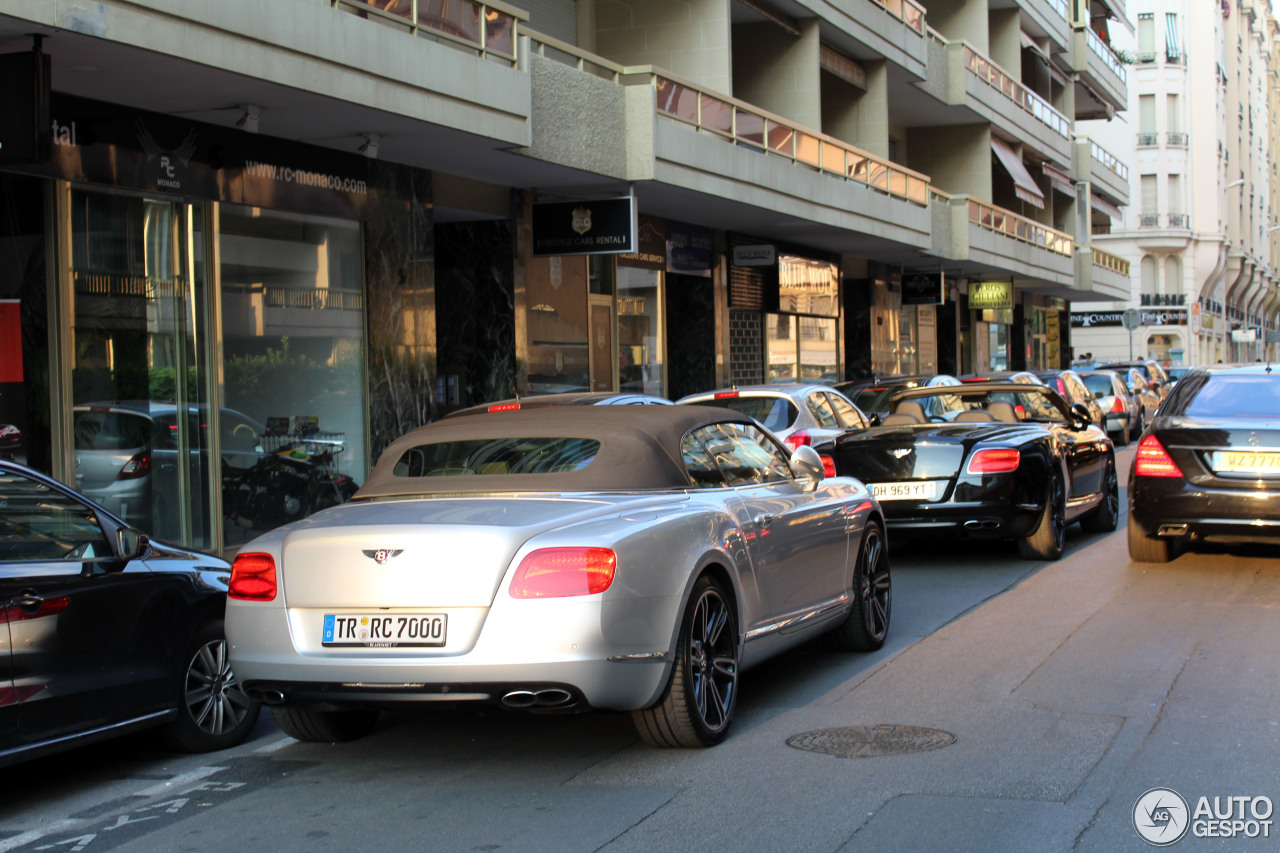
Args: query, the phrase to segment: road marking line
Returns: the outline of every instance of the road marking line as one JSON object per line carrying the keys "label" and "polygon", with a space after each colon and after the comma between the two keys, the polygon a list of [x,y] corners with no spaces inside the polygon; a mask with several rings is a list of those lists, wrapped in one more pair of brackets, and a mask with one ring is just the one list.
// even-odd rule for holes
{"label": "road marking line", "polygon": [[254,750],[255,753],[259,754],[272,753],[292,744],[298,742],[290,736],[285,736],[274,742],[269,743]]}
{"label": "road marking line", "polygon": [[135,796],[148,797],[174,792],[178,792],[180,787],[203,779],[228,768],[220,766],[203,766],[189,772],[175,776],[171,779],[159,783],[151,787],[135,792]]}
{"label": "road marking line", "polygon": [[18,848],[50,835],[59,833],[83,822],[77,819],[63,819],[36,830],[32,830],[0,841],[0,853]]}

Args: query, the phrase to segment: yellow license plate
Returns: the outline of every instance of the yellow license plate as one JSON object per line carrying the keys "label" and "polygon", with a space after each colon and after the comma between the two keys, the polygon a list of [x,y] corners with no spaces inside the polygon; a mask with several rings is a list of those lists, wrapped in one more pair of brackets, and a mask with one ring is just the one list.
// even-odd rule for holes
{"label": "yellow license plate", "polygon": [[1234,451],[1215,451],[1212,456],[1213,468],[1218,472],[1272,474],[1280,474],[1280,452]]}

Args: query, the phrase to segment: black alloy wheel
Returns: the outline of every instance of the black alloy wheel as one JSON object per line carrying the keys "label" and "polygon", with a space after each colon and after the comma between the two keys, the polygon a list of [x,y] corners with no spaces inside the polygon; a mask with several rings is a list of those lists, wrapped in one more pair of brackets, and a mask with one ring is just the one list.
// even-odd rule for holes
{"label": "black alloy wheel", "polygon": [[735,614],[719,582],[704,574],[696,583],[682,622],[676,658],[673,663],[671,679],[663,699],[653,708],[633,712],[633,719],[642,738],[651,745],[663,747],[704,747],[719,743],[727,734],[736,702],[739,654],[739,639]]}
{"label": "black alloy wheel", "polygon": [[1018,540],[1018,546],[1021,556],[1026,559],[1045,560],[1057,560],[1062,556],[1065,547],[1066,511],[1065,490],[1061,477],[1055,473],[1051,475],[1043,512],[1035,530],[1026,538]]}
{"label": "black alloy wheel", "polygon": [[1104,474],[1102,499],[1097,507],[1080,519],[1081,526],[1085,531],[1104,533],[1114,531],[1118,524],[1120,499],[1119,499],[1118,476],[1113,455],[1108,457]]}
{"label": "black alloy wheel", "polygon": [[178,706],[178,718],[165,729],[166,740],[174,747],[187,752],[202,752],[225,748],[239,743],[256,723],[261,706],[245,693],[230,666],[222,619],[206,622],[196,633],[187,659]]}
{"label": "black alloy wheel", "polygon": [[880,524],[874,521],[868,521],[859,551],[852,583],[853,606],[843,622],[824,635],[824,640],[829,647],[841,651],[875,651],[882,647],[887,636],[892,606],[891,577],[886,540]]}

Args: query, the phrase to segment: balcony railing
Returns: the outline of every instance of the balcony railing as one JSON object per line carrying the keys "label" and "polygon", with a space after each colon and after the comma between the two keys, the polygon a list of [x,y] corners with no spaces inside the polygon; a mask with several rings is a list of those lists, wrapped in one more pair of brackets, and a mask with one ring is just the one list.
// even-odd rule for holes
{"label": "balcony railing", "polygon": [[1049,0],[1049,5],[1065,20],[1070,20],[1067,0]]}
{"label": "balcony railing", "polygon": [[1142,65],[1146,65],[1155,64],[1157,56],[1156,52],[1139,52],[1135,54],[1135,64]]}
{"label": "balcony railing", "polygon": [[1165,63],[1168,65],[1179,66],[1185,66],[1187,62],[1186,53],[1182,52],[1180,53],[1166,53],[1165,58]]}
{"label": "balcony railing", "polygon": [[1074,252],[1074,240],[1071,236],[1004,209],[970,197],[968,201],[970,222],[1028,244],[1035,245],[1060,255],[1071,257]]}
{"label": "balcony railing", "polygon": [[1183,306],[1186,302],[1185,294],[1147,294],[1145,293],[1140,295],[1140,305],[1144,307],[1159,306]]}
{"label": "balcony railing", "polygon": [[528,19],[528,13],[494,0],[405,0],[330,0],[332,6],[365,18],[403,27],[413,34],[431,36],[474,49],[481,56],[492,56],[516,63],[520,21]]}
{"label": "balcony railing", "polygon": [[1167,145],[1174,147],[1188,147],[1189,143],[1189,135],[1184,132],[1168,132],[1166,136]]}
{"label": "balcony railing", "polygon": [[1189,227],[1189,215],[1185,213],[1167,213],[1168,227],[1172,228],[1185,229]]}
{"label": "balcony railing", "polygon": [[1086,39],[1089,49],[1096,55],[1119,77],[1122,82],[1127,82],[1127,70],[1116,54],[1105,44],[1092,28],[1086,28]]}
{"label": "balcony railing", "polygon": [[626,67],[541,33],[522,27],[521,34],[529,39],[529,52],[575,67],[579,70],[607,80],[618,82],[627,71]]}
{"label": "balcony railing", "polygon": [[1154,147],[1159,145],[1159,133],[1139,133],[1137,136],[1137,145],[1140,147]]}
{"label": "balcony railing", "polygon": [[1159,228],[1160,218],[1158,214],[1139,214],[1138,221],[1139,228]]}
{"label": "balcony railing", "polygon": [[1093,265],[1102,268],[1115,272],[1128,278],[1130,265],[1128,261],[1124,259],[1096,248],[1092,248]]}
{"label": "balcony railing", "polygon": [[966,44],[965,49],[965,60],[967,68],[986,83],[1000,92],[1039,121],[1065,138],[1069,138],[1070,123],[1066,117],[1055,109],[1046,101],[1009,76],[1002,68]]}
{"label": "balcony railing", "polygon": [[926,35],[925,8],[913,0],[869,0],[901,20],[910,29],[922,36]]}
{"label": "balcony railing", "polygon": [[1105,167],[1119,176],[1122,180],[1127,182],[1128,178],[1128,166],[1117,157],[1104,149],[1095,142],[1091,142],[1091,152],[1092,158],[1100,162]]}
{"label": "balcony railing", "polygon": [[658,112],[732,143],[768,154],[781,156],[829,175],[923,206],[928,204],[930,181],[929,177],[867,152],[730,97],[702,89],[694,84],[673,78],[669,75],[653,72],[648,75],[654,87]]}

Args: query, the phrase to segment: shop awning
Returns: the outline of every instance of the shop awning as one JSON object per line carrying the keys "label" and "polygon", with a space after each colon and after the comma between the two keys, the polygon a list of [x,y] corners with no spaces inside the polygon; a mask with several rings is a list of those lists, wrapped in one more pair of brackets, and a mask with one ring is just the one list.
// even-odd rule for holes
{"label": "shop awning", "polygon": [[1095,194],[1090,194],[1091,207],[1095,210],[1105,214],[1114,219],[1118,220],[1122,218],[1122,214],[1119,208]]}
{"label": "shop awning", "polygon": [[1022,162],[1018,154],[1005,142],[996,136],[991,136],[991,145],[993,151],[1014,182],[1016,195],[1022,200],[1039,208],[1045,208],[1045,199],[1037,184]]}
{"label": "shop awning", "polygon": [[1177,21],[1178,19],[1176,14],[1166,14],[1166,55],[1171,59],[1181,56],[1177,28]]}
{"label": "shop awning", "polygon": [[1020,32],[1021,39],[1021,43],[1023,47],[1030,50],[1039,57],[1046,63],[1050,63],[1050,58],[1047,52],[1040,48],[1028,34],[1024,32]]}
{"label": "shop awning", "polygon": [[1049,178],[1052,186],[1056,190],[1067,195],[1074,196],[1075,192],[1074,186],[1068,174],[1054,166],[1047,163],[1042,165],[1042,170],[1045,176]]}

